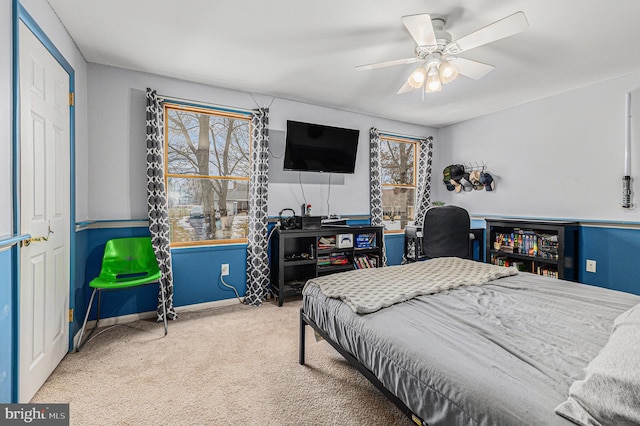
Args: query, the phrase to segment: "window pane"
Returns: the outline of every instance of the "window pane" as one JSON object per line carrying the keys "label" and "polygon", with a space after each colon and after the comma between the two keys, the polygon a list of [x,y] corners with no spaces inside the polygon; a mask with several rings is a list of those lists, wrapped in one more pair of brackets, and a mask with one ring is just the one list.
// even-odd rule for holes
{"label": "window pane", "polygon": [[186,242],[246,238],[248,234],[248,181],[244,181],[217,179],[197,179],[168,177],[169,210],[171,242]]}
{"label": "window pane", "polygon": [[393,184],[414,185],[414,154],[415,144],[411,143],[399,142],[382,139],[381,144],[382,184]]}
{"label": "window pane", "polygon": [[398,230],[405,229],[407,224],[412,224],[414,220],[415,206],[415,189],[404,187],[383,187],[382,195],[383,211],[383,222],[386,230]]}
{"label": "window pane", "polygon": [[209,176],[225,176],[248,177],[250,173],[249,164],[250,130],[250,124],[248,120],[227,117],[191,111],[184,111],[167,108],[167,130],[168,160],[167,168],[169,174],[185,174]]}

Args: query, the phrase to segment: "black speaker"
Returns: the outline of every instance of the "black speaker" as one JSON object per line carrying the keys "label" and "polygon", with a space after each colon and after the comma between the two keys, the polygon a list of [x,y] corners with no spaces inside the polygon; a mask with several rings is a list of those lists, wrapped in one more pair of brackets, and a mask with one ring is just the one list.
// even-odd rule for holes
{"label": "black speaker", "polygon": [[[279,216],[280,228],[286,230],[292,229],[296,229],[298,221],[295,215],[295,211],[290,208],[285,208],[279,212]],[[292,214],[292,216],[283,217],[283,213],[289,210]]]}

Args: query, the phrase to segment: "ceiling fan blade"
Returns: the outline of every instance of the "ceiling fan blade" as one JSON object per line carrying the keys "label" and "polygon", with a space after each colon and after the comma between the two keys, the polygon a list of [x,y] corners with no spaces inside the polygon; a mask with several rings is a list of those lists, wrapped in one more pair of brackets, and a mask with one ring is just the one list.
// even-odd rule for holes
{"label": "ceiling fan blade", "polygon": [[417,44],[419,46],[436,45],[437,43],[430,15],[426,14],[418,14],[416,15],[411,15],[403,16],[401,19],[403,23]]}
{"label": "ceiling fan blade", "polygon": [[[455,54],[469,50],[507,37],[523,31],[528,28],[529,24],[524,13],[520,11],[495,22],[484,27],[459,39],[452,43],[447,47],[451,46],[450,52]],[[457,52],[453,51],[456,47],[459,49]]]}
{"label": "ceiling fan blade", "polygon": [[477,80],[483,77],[491,71],[495,66],[464,58],[455,57],[457,58],[451,58],[449,59],[453,64],[457,71],[461,74],[473,79]]}
{"label": "ceiling fan blade", "polygon": [[408,92],[413,90],[415,89],[411,86],[410,86],[408,82],[405,82],[403,86],[398,90],[397,94],[400,94]]}
{"label": "ceiling fan blade", "polygon": [[402,59],[370,64],[355,66],[356,70],[369,70],[381,68],[391,66],[414,63],[420,61],[421,59],[417,57],[409,58]]}

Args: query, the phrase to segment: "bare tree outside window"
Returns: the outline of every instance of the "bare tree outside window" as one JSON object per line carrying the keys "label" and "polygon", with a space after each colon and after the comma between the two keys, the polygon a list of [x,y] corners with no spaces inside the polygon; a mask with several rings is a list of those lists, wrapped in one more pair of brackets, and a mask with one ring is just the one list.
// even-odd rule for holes
{"label": "bare tree outside window", "polygon": [[248,192],[250,169],[250,117],[211,109],[204,109],[165,104],[166,169],[172,244],[182,245],[195,242],[219,242],[246,238],[248,233]]}
{"label": "bare tree outside window", "polygon": [[417,143],[411,139],[387,138],[382,135],[381,140],[382,188],[383,222],[387,231],[399,231],[404,229],[407,224],[412,224],[414,219],[416,191],[416,172],[415,168],[417,152]]}

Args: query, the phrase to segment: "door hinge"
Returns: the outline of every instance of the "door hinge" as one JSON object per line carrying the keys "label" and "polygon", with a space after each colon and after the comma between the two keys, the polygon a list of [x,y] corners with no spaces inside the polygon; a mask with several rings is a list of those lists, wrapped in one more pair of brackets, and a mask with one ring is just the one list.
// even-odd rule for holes
{"label": "door hinge", "polygon": [[70,308],[68,312],[68,321],[69,323],[73,322],[73,318],[74,310],[73,308]]}
{"label": "door hinge", "polygon": [[75,99],[74,92],[70,92],[69,95],[69,104],[70,106],[74,106],[75,104]]}

